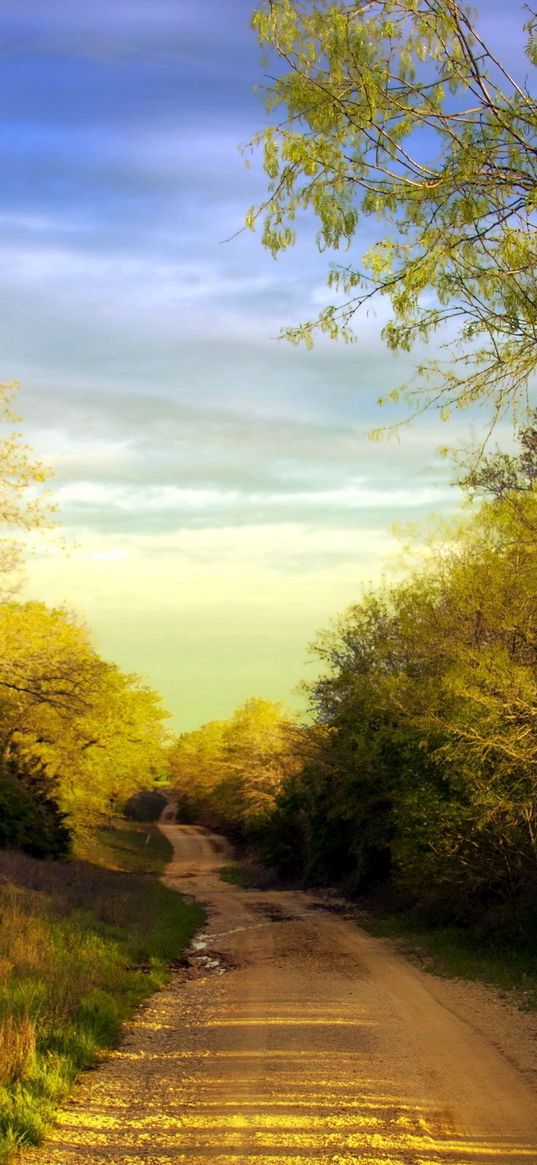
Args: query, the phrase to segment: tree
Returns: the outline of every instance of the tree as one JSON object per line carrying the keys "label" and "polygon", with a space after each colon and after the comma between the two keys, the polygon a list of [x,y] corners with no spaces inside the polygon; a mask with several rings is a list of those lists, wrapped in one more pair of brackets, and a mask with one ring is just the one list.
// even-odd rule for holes
{"label": "tree", "polygon": [[0,438],[0,526],[6,530],[6,536],[0,538],[0,596],[10,597],[18,587],[22,556],[22,547],[12,536],[13,527],[27,531],[51,524],[55,509],[41,488],[51,475],[50,470],[34,458],[31,449],[23,443],[20,432],[12,428],[20,419],[10,406],[19,386],[15,382],[0,385],[0,422],[8,426],[8,434]]}
{"label": "tree", "polygon": [[[323,819],[330,825],[327,842],[310,833],[308,866],[329,854],[328,871],[366,884],[391,869],[392,880],[435,915],[469,920],[489,910],[509,910],[518,918],[523,904],[533,899],[537,878],[537,564],[536,545],[537,493],[522,489],[514,507],[511,495],[494,497],[457,530],[447,530],[444,544],[412,576],[353,607],[318,647],[328,671],[312,686],[318,719],[329,728],[324,785],[319,783],[319,765],[306,782],[309,818]],[[348,863],[330,848],[330,832],[345,838]]]}
{"label": "tree", "polygon": [[466,466],[467,471],[459,483],[470,495],[482,495],[505,499],[509,499],[512,505],[518,506],[520,494],[535,491],[537,484],[537,411],[533,410],[528,417],[528,424],[518,430],[517,435],[520,451],[516,454],[509,454],[499,450],[487,457],[472,458],[470,466]]}
{"label": "tree", "polygon": [[119,668],[97,658],[100,667],[96,682],[87,704],[73,725],[71,737],[58,752],[56,768],[60,776],[61,804],[77,819],[84,817],[91,820],[100,814],[120,811],[133,793],[150,786],[165,766],[165,747],[169,742],[165,724],[169,714],[163,706],[160,696],[137,675],[123,673]]}
{"label": "tree", "polygon": [[486,497],[462,519],[440,525],[425,554],[420,544],[418,565],[396,584],[388,582],[352,607],[314,645],[324,670],[309,687],[315,720],[296,768],[284,775],[264,829],[263,850],[268,859],[287,872],[317,883],[344,883],[346,888],[363,890],[386,881],[408,905],[424,907],[430,919],[505,925],[534,932],[537,882],[537,548],[536,419],[520,432],[520,453],[485,460],[468,484]]}
{"label": "tree", "polygon": [[[253,139],[253,146],[262,145],[269,190],[267,199],[248,213],[249,227],[263,220],[262,242],[275,256],[296,242],[296,222],[304,212],[319,222],[318,245],[321,250],[351,249],[366,219],[386,229],[360,260],[332,266],[328,283],[339,295],[316,319],[286,330],[288,338],[310,344],[316,330],[333,337],[353,338],[353,317],[379,296],[389,302],[392,314],[382,333],[391,350],[406,350],[439,332],[448,345],[456,345],[455,358],[423,362],[407,395],[414,411],[433,405],[445,420],[453,407],[464,408],[479,400],[489,405],[494,420],[507,409],[521,410],[537,363],[537,243],[535,224],[537,177],[537,104],[529,91],[511,75],[485,43],[464,7],[455,0],[264,0],[255,11],[252,21],[273,73],[265,88],[267,110],[278,118]],[[533,14],[527,24],[527,55],[532,65],[537,64],[537,23]]]}
{"label": "tree", "polygon": [[71,833],[66,823],[66,815],[59,808],[55,790],[48,776],[40,771],[39,765],[29,765],[12,758],[7,761],[0,761],[0,847],[19,848],[37,857],[67,858],[71,848]]}
{"label": "tree", "polygon": [[227,720],[209,722],[193,732],[184,734],[178,738],[171,750],[169,760],[172,786],[178,795],[180,815],[243,834],[272,809],[275,798],[284,776],[295,763],[294,742],[294,725],[279,704],[251,697]]}
{"label": "tree", "polygon": [[93,648],[86,631],[69,612],[33,602],[22,604],[12,602],[0,604],[0,770],[24,773],[37,771],[48,780],[62,812],[68,812],[74,825],[121,807],[132,793],[147,786],[164,765],[165,723],[167,716],[158,696],[137,675],[127,675],[100,658]]}

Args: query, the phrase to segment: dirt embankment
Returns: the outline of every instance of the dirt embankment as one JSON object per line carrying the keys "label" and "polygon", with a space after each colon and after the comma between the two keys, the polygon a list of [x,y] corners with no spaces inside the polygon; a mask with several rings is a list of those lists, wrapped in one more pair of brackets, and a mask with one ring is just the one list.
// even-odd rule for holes
{"label": "dirt embankment", "polygon": [[179,969],[170,985],[137,1014],[119,1051],[109,1056],[82,1083],[75,1097],[65,1108],[47,1146],[22,1158],[40,1165],[156,1165],[172,1163],[240,1165],[332,1163],[339,1165],[510,1165],[515,1162],[537,1165],[536,1020],[519,1015],[482,987],[440,981],[412,966],[383,943],[360,931],[353,922],[326,909],[315,896],[296,892],[245,891],[221,882],[216,871],[225,859],[225,842],[201,829],[166,824],[161,827],[174,845],[175,857],[167,872],[166,881],[206,903],[209,914],[206,932],[196,940],[189,966]]}

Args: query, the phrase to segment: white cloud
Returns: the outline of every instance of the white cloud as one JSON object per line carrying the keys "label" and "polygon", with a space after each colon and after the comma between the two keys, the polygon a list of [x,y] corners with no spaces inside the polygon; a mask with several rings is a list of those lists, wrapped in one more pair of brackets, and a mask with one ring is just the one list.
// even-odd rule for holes
{"label": "white cloud", "polygon": [[402,487],[373,488],[357,481],[339,489],[326,490],[268,491],[261,493],[235,490],[144,486],[138,489],[126,487],[113,487],[95,482],[75,482],[58,489],[55,495],[60,505],[68,503],[78,503],[116,508],[122,511],[163,513],[173,509],[179,516],[183,509],[212,510],[238,506],[254,509],[260,505],[275,509],[332,507],[335,512],[340,509],[368,510],[379,507],[396,509],[432,505],[452,497],[452,491],[432,486],[406,488]]}

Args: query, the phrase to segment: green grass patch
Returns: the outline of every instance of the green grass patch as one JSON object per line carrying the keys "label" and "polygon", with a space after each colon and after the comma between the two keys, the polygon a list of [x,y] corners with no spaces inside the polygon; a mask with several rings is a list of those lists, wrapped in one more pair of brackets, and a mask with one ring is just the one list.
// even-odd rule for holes
{"label": "green grass patch", "polygon": [[377,936],[393,940],[402,953],[414,958],[426,969],[442,976],[484,982],[511,996],[514,1002],[526,1009],[537,1010],[537,968],[534,949],[526,949],[523,941],[506,934],[485,932],[477,928],[465,928],[454,926],[437,926],[428,928],[408,915],[368,912],[360,920],[360,925]]}
{"label": "green grass patch", "polygon": [[219,876],[222,881],[245,888],[250,888],[255,885],[255,881],[249,869],[239,863],[234,862],[220,868],[219,872]]}
{"label": "green grass patch", "polygon": [[69,1091],[79,1071],[93,1062],[99,1049],[116,1044],[121,1025],[139,1003],[167,980],[170,963],[177,959],[205,918],[202,908],[162,885],[148,869],[161,869],[170,855],[167,840],[153,830],[146,846],[148,827],[129,824],[116,830],[100,830],[96,837],[84,839],[84,853],[96,859],[67,862],[39,861],[20,853],[0,851],[0,1162],[5,1162],[18,1146],[39,1143],[60,1099]]}
{"label": "green grass patch", "polygon": [[238,857],[235,861],[230,862],[219,869],[219,877],[225,882],[247,889],[269,890],[283,888],[278,873],[274,868],[263,865],[254,854],[247,852],[242,856]]}
{"label": "green grass patch", "polygon": [[160,874],[172,856],[172,845],[154,824],[141,824],[130,821],[117,820],[114,825],[100,827],[86,831],[77,838],[75,844],[75,852],[77,857],[97,865],[129,872]]}

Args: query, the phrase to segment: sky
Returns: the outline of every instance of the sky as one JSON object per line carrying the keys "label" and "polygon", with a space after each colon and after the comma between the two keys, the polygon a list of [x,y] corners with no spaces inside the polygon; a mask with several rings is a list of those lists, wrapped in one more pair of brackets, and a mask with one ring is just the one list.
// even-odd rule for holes
{"label": "sky", "polygon": [[[450,468],[437,454],[438,446],[466,434],[468,422],[455,422],[447,434],[432,415],[404,432],[400,442],[371,443],[367,432],[392,417],[377,407],[376,397],[412,374],[415,356],[390,356],[379,341],[380,319],[364,319],[358,344],[346,348],[323,341],[309,353],[278,340],[281,327],[308,318],[330,299],[325,287],[326,259],[318,255],[311,235],[276,262],[262,249],[258,237],[242,229],[248,207],[264,196],[259,165],[246,169],[240,149],[264,123],[262,100],[252,90],[263,78],[247,0],[95,0],[83,6],[68,0],[1,0],[0,247],[3,271],[0,322],[3,380],[20,380],[19,410],[27,440],[52,469],[64,536],[42,544],[30,559],[24,596],[74,608],[90,627],[98,650],[126,670],[142,673],[161,692],[179,732],[228,714],[251,695],[302,707],[296,685],[315,673],[307,645],[369,585],[396,571],[400,544],[392,528],[452,510],[458,501]],[[519,54],[515,13],[497,0],[482,5],[487,31],[515,57]]]}

